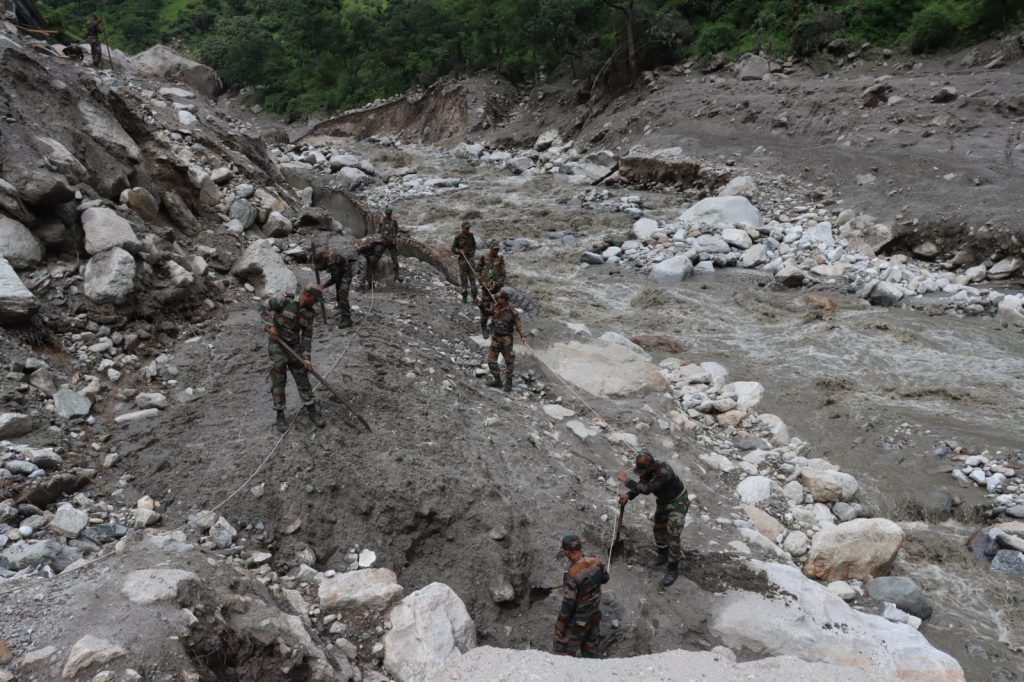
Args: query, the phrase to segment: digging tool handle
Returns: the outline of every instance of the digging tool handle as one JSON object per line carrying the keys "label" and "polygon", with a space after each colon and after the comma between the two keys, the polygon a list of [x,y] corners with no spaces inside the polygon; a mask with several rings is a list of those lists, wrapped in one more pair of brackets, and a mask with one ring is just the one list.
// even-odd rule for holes
{"label": "digging tool handle", "polygon": [[[309,371],[358,419],[370,433],[372,430],[367,422],[339,393],[317,370],[311,366]],[[300,362],[304,362],[302,358],[286,343],[282,339],[276,342],[283,348],[296,360]]]}
{"label": "digging tool handle", "polygon": [[[315,280],[318,287],[321,283],[319,268],[317,264],[317,252],[315,242],[311,242],[312,255],[313,259]],[[321,295],[320,302],[320,307],[324,320],[326,326],[327,323],[327,316],[325,304]]]}
{"label": "digging tool handle", "polygon": [[610,568],[612,561],[612,556],[614,548],[617,542],[622,528],[624,512],[625,506],[620,505],[617,519],[614,528],[612,540],[609,548],[608,557],[606,564],[606,569],[610,570]]}

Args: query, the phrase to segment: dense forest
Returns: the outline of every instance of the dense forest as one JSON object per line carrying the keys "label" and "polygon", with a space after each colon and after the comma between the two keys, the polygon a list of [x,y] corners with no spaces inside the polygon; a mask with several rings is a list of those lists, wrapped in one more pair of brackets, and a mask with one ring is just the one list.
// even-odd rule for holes
{"label": "dense forest", "polygon": [[709,60],[721,53],[731,57],[759,48],[780,56],[814,54],[837,38],[856,48],[864,41],[918,52],[951,48],[998,34],[1024,20],[1024,0],[743,0],[269,0],[38,0],[43,16],[70,36],[81,36],[85,17],[95,11],[104,16],[112,45],[136,52],[159,42],[172,45],[216,68],[229,86],[253,86],[253,98],[271,110],[293,114],[350,107],[452,74],[492,69],[522,84],[563,76],[590,76],[612,65],[631,81],[643,70],[688,59]]}

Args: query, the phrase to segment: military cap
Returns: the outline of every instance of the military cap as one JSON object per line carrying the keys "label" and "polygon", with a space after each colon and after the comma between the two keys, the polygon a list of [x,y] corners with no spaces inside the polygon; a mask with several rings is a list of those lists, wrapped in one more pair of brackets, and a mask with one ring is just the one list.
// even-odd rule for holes
{"label": "military cap", "polygon": [[461,226],[463,228],[469,228],[471,225],[472,224],[468,221],[462,221]]}
{"label": "military cap", "polygon": [[570,551],[582,551],[582,543],[579,537],[573,534],[565,535],[561,540],[561,546],[563,550]]}

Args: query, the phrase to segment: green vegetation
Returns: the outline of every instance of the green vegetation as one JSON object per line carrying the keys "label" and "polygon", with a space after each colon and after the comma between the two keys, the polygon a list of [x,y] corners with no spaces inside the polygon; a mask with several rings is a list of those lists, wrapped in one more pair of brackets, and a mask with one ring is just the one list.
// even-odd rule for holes
{"label": "green vegetation", "polygon": [[955,48],[996,34],[1024,21],[1024,0],[590,0],[191,0],[37,0],[48,21],[80,37],[86,15],[95,10],[106,19],[112,45],[135,52],[158,42],[170,44],[215,67],[230,86],[254,88],[253,98],[271,110],[294,114],[352,106],[448,75],[493,69],[521,84],[559,76],[590,77],[599,74],[608,88],[628,87],[642,70],[691,58],[706,59],[723,52],[730,57],[761,48],[779,56],[815,54],[835,37],[855,46],[865,41],[881,46],[906,46],[916,52]]}

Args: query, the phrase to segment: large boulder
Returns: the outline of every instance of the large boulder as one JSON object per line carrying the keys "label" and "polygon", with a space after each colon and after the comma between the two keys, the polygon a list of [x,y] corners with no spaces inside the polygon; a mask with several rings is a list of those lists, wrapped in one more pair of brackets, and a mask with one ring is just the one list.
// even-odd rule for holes
{"label": "large boulder", "polygon": [[92,257],[86,264],[84,276],[84,292],[87,298],[98,304],[118,304],[126,302],[134,291],[134,282],[136,271],[136,265],[133,256],[125,250],[115,246]]}
{"label": "large boulder", "polygon": [[258,210],[250,202],[245,199],[236,199],[231,205],[229,209],[228,216],[230,219],[239,221],[243,231],[249,229],[256,221],[258,214]]}
{"label": "large boulder", "polygon": [[83,117],[85,124],[85,132],[108,151],[116,157],[130,161],[139,161],[141,157],[141,152],[135,141],[124,129],[115,117],[107,110],[101,109],[85,99],[78,101],[78,108]]}
{"label": "large boulder", "polygon": [[163,193],[163,204],[172,223],[178,228],[188,235],[195,235],[200,229],[200,224],[181,196],[176,192],[171,191]]}
{"label": "large boulder", "polygon": [[758,55],[746,54],[736,65],[736,70],[737,78],[742,81],[755,80],[761,80],[770,73],[770,65],[767,59]]}
{"label": "large boulder", "polygon": [[724,197],[709,197],[702,200],[687,209],[680,215],[680,219],[683,223],[693,225],[721,225],[725,226],[742,225],[748,225],[754,227],[760,227],[763,223],[760,213],[744,196],[726,196]]}
{"label": "large boulder", "polygon": [[77,158],[60,142],[51,138],[37,135],[36,140],[48,166],[52,169],[66,177],[73,183],[84,182],[88,176],[88,171]]}
{"label": "large boulder", "polygon": [[448,670],[462,654],[476,646],[475,626],[463,602],[451,588],[444,584],[435,582],[407,596],[389,612],[389,617],[392,627],[384,636],[385,655],[384,664],[386,670],[400,682],[431,682],[438,679],[439,672]]}
{"label": "large boulder", "polygon": [[24,284],[6,258],[0,255],[0,323],[6,324],[22,322],[32,317],[40,308],[32,293]]}
{"label": "large boulder", "polygon": [[868,519],[857,519],[824,528],[815,535],[804,569],[806,575],[827,582],[852,579],[866,580],[885,574],[891,566],[905,538],[903,530],[895,523],[887,519],[872,518]]}
{"label": "large boulder", "polygon": [[322,611],[329,613],[351,608],[366,610],[381,611],[402,594],[403,589],[397,582],[396,574],[389,569],[379,569],[370,568],[339,574],[333,577],[323,579],[318,588],[318,597]]}
{"label": "large boulder", "polygon": [[237,278],[254,286],[261,295],[269,296],[295,292],[297,285],[296,276],[286,265],[281,254],[274,249],[274,239],[262,239],[252,243],[235,263],[231,272]]}
{"label": "large boulder", "polygon": [[[5,166],[4,171],[5,178],[13,187],[17,188],[17,194],[23,202],[31,206],[49,207],[66,202],[74,198],[75,194],[68,181],[63,175],[18,159],[16,163]],[[12,211],[11,215],[18,217],[18,213]]]}
{"label": "large boulder", "polygon": [[632,229],[632,233],[638,240],[645,241],[651,239],[659,230],[659,225],[657,221],[649,218],[640,218],[634,222]]}
{"label": "large boulder", "polygon": [[811,494],[815,502],[827,503],[841,501],[850,501],[856,495],[858,488],[858,482],[853,476],[839,471],[825,470],[807,467],[803,467],[800,471],[802,482]]}
{"label": "large boulder", "polygon": [[125,649],[106,640],[87,634],[77,641],[71,648],[62,671],[62,679],[67,680],[79,679],[80,674],[89,668],[94,666],[98,667],[116,658],[123,657],[126,653]]}
{"label": "large boulder", "polygon": [[729,171],[704,166],[684,152],[681,147],[664,148],[653,151],[637,147],[630,150],[619,162],[619,172],[622,178],[630,183],[642,185],[662,184],[682,188],[688,188],[701,184],[710,191],[716,190],[729,180]]}
{"label": "large boulder", "polygon": [[679,282],[692,276],[694,272],[694,267],[689,257],[682,255],[677,255],[654,265],[649,272],[649,277],[656,282],[663,284]]}
{"label": "large boulder", "polygon": [[754,408],[759,404],[765,392],[763,385],[758,382],[750,381],[739,381],[730,383],[723,386],[720,392],[720,397],[725,398],[731,398],[735,400],[738,407],[743,408]]}
{"label": "large boulder", "polygon": [[147,189],[140,187],[133,187],[122,192],[120,196],[120,202],[128,206],[141,218],[147,222],[151,223],[156,221],[158,217],[159,205],[157,200]]}
{"label": "large boulder", "polygon": [[647,392],[664,392],[670,388],[669,382],[653,363],[646,357],[620,345],[573,342],[557,343],[545,349],[538,349],[533,351],[538,359],[567,381],[595,395],[610,397],[623,396]]}
{"label": "large boulder", "polygon": [[20,222],[0,214],[0,257],[5,258],[10,265],[16,269],[27,269],[39,264],[43,258],[44,252],[41,242],[27,227]]}
{"label": "large boulder", "polygon": [[30,416],[22,413],[14,412],[4,412],[0,414],[0,439],[13,439],[27,434],[33,430],[33,422]]}
{"label": "large boulder", "polygon": [[190,571],[175,569],[144,569],[132,572],[126,576],[121,587],[121,592],[131,602],[135,604],[152,604],[162,601],[168,601],[176,599],[180,586],[185,583],[194,581],[198,579],[197,575]]}
{"label": "large boulder", "polygon": [[869,596],[880,601],[890,602],[903,611],[922,619],[928,619],[932,614],[932,608],[922,588],[912,578],[901,576],[881,576],[867,583],[866,589]]}
{"label": "large boulder", "polygon": [[795,656],[806,661],[817,661],[868,672],[887,680],[915,680],[933,682],[964,682],[964,673],[955,659],[931,646],[924,636],[908,625],[890,622],[879,616],[869,615],[853,609],[824,586],[804,578],[796,568],[780,564],[753,561],[750,566],[757,571],[763,571],[769,582],[778,587],[777,598],[762,592],[731,592],[714,612],[708,629],[728,647],[761,656]]}
{"label": "large boulder", "polygon": [[81,218],[85,239],[85,249],[91,256],[116,247],[138,250],[140,244],[131,224],[111,209],[104,207],[91,207],[84,212]]}
{"label": "large boulder", "polygon": [[9,216],[23,223],[31,223],[32,216],[25,206],[16,187],[4,179],[0,177],[0,211],[5,212]]}
{"label": "large boulder", "polygon": [[207,98],[216,98],[223,90],[223,84],[220,78],[212,68],[181,56],[165,45],[156,45],[131,58],[131,67],[141,75],[180,81],[188,85]]}

